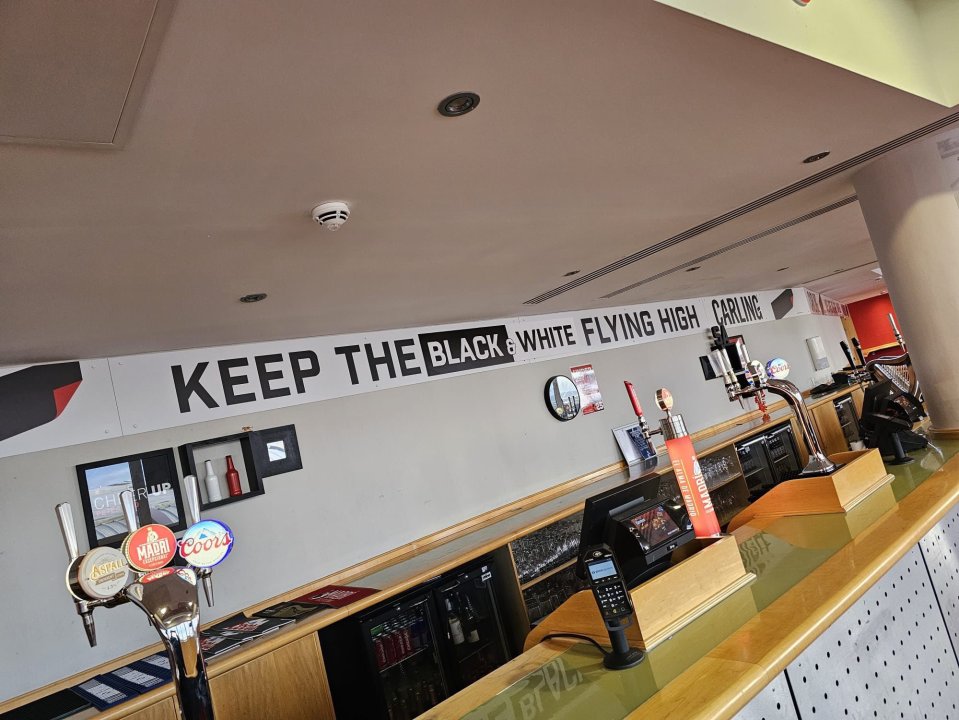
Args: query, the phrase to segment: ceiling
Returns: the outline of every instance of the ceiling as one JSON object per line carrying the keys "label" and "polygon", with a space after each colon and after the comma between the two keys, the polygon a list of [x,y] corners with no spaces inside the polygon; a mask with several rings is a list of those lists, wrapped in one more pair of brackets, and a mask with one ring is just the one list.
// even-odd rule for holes
{"label": "ceiling", "polygon": [[[613,2],[360,2],[232,0],[175,4],[128,133],[115,149],[0,143],[0,364],[91,357],[531,314],[803,284],[840,300],[876,293],[875,258],[857,202],[816,213],[852,195],[851,168],[533,306],[523,303],[570,280],[565,272],[588,273],[949,115],[943,106],[648,0]],[[310,208],[325,200],[348,200],[354,213],[342,230],[329,234],[310,221]],[[435,112],[438,101],[457,89],[479,92],[482,104],[468,116],[449,119]],[[59,41],[46,24],[19,27],[41,48]],[[692,273],[680,266],[755,236],[754,240],[703,260]],[[240,295],[268,292],[261,304],[241,304]],[[829,158],[808,166],[800,160],[824,149]]]}

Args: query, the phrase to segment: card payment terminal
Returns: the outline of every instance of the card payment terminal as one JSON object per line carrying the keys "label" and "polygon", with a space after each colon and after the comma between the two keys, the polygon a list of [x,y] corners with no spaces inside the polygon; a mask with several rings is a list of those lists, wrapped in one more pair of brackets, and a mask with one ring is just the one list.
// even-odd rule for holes
{"label": "card payment terminal", "polygon": [[644,657],[644,652],[629,646],[624,630],[630,625],[634,609],[628,590],[613,553],[607,545],[598,545],[590,548],[584,553],[583,560],[588,580],[610,638],[613,651],[604,658],[604,665],[610,669],[624,669],[640,663]]}

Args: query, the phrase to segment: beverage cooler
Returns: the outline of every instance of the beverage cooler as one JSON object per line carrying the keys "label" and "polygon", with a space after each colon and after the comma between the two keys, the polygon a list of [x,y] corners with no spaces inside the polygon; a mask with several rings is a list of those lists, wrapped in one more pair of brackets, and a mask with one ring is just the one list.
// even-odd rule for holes
{"label": "beverage cooler", "polygon": [[502,621],[493,589],[493,566],[489,561],[465,567],[421,586],[388,602],[320,630],[320,639],[338,720],[410,720],[505,662],[508,656]]}
{"label": "beverage cooler", "polygon": [[781,481],[796,477],[801,468],[791,425],[786,423],[763,434],[738,443],[735,445],[750,494],[750,499],[754,500]]}

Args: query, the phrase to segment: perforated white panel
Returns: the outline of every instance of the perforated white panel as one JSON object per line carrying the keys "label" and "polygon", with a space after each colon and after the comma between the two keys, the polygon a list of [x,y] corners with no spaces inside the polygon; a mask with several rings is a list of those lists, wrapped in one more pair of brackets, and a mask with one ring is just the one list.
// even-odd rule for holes
{"label": "perforated white panel", "polygon": [[959,506],[948,514],[920,541],[920,545],[948,629],[953,640],[954,647],[959,647]]}
{"label": "perforated white panel", "polygon": [[803,720],[854,718],[929,720],[959,720],[959,669],[918,545],[910,552],[786,669]]}
{"label": "perforated white panel", "polygon": [[733,720],[799,720],[784,674],[780,674],[743,708],[738,714],[734,716]]}

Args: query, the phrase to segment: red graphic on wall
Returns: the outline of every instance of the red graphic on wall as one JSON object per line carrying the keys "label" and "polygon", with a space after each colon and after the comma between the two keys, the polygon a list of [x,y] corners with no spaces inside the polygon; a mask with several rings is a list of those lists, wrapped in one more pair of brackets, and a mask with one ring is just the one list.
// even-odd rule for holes
{"label": "red graphic on wall", "polygon": [[63,413],[82,381],[82,373],[79,362],[60,363],[31,366],[0,377],[0,442],[55,420]]}

